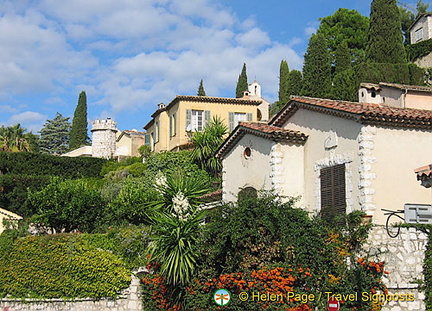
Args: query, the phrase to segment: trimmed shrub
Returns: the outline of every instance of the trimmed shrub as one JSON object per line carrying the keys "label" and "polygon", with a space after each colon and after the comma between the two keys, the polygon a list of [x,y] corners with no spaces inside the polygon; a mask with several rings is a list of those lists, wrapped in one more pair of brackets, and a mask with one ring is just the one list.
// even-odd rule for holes
{"label": "trimmed shrub", "polygon": [[86,240],[85,235],[75,234],[61,234],[36,237],[30,236],[16,239],[7,253],[0,256],[0,297],[23,298],[92,298],[117,297],[121,290],[127,288],[130,283],[130,273],[122,260],[111,252],[97,248]]}

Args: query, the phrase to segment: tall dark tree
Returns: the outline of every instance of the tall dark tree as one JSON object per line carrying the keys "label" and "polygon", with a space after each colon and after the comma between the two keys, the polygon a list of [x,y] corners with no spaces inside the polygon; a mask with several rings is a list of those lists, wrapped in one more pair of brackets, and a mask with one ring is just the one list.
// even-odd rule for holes
{"label": "tall dark tree", "polygon": [[288,75],[288,88],[287,86],[288,92],[288,101],[291,95],[299,95],[301,94],[302,82],[303,77],[301,72],[297,70],[291,70]]}
{"label": "tall dark tree", "polygon": [[327,47],[328,46],[325,38],[319,34],[313,34],[310,39],[307,50],[304,56],[303,75],[303,87],[302,85],[301,95],[324,98],[329,96],[331,87],[331,58],[330,53]]}
{"label": "tall dark tree", "polygon": [[239,76],[236,88],[236,98],[240,98],[243,97],[243,92],[248,90],[248,86],[246,69],[246,65],[244,62],[243,67],[241,73]]}
{"label": "tall dark tree", "polygon": [[206,96],[206,95],[203,85],[203,80],[201,79],[198,89],[197,94],[199,96]]}
{"label": "tall dark tree", "polygon": [[87,132],[87,101],[86,94],[83,90],[79,95],[78,103],[76,108],[74,114],[72,121],[72,125],[70,133],[70,139],[69,146],[71,150],[87,145],[88,145],[89,139]]}
{"label": "tall dark tree", "polygon": [[351,66],[351,56],[347,41],[342,41],[340,45],[337,48],[335,54],[335,74],[346,70],[350,68]]}
{"label": "tall dark tree", "polygon": [[366,61],[373,63],[389,63],[394,64],[407,62],[406,52],[403,43],[403,36],[401,28],[401,20],[399,11],[396,0],[373,0],[371,5],[370,24],[368,35],[368,40],[366,50]]}
{"label": "tall dark tree", "polygon": [[279,105],[283,105],[287,103],[289,99],[288,88],[288,82],[289,68],[288,64],[286,60],[282,60],[280,65],[279,84]]}
{"label": "tall dark tree", "polygon": [[67,152],[69,149],[69,136],[71,127],[71,123],[69,121],[69,117],[63,117],[61,113],[57,113],[54,119],[50,120],[48,119],[44,125],[40,132],[40,137],[39,141],[40,149],[41,153],[44,153],[56,155],[60,155]]}

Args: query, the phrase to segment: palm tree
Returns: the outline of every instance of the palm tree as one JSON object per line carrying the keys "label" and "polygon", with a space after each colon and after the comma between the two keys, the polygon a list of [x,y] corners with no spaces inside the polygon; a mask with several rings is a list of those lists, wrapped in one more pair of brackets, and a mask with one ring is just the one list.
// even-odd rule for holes
{"label": "palm tree", "polygon": [[5,126],[0,127],[0,150],[10,152],[20,152],[25,151],[27,152],[32,151],[32,147],[30,146],[30,142],[36,140],[35,135],[30,132],[25,134],[26,130],[27,129],[23,128],[19,123],[13,126],[3,127]]}
{"label": "palm tree", "polygon": [[200,168],[206,169],[210,173],[216,176],[220,173],[222,166],[220,159],[215,157],[216,150],[220,147],[223,142],[225,137],[228,132],[228,128],[219,117],[216,116],[206,125],[202,132],[195,132],[192,137],[192,141],[194,148],[191,155],[194,160],[202,167]]}

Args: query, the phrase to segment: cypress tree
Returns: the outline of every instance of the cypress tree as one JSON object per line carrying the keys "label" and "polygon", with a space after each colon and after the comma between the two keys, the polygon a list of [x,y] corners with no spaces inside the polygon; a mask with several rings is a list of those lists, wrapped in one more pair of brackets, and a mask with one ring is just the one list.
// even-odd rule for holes
{"label": "cypress tree", "polygon": [[287,81],[288,81],[287,85],[288,85],[287,89],[288,97],[288,101],[291,95],[300,95],[301,93],[302,85],[302,81],[303,77],[301,72],[297,70],[291,70],[288,75]]}
{"label": "cypress tree", "polygon": [[373,63],[390,63],[394,64],[407,62],[406,53],[403,43],[403,36],[401,28],[401,19],[396,0],[373,0],[371,5],[370,24],[368,35],[368,40],[366,48],[366,61]]}
{"label": "cypress tree", "polygon": [[203,85],[203,80],[201,79],[198,89],[197,94],[197,96],[206,96],[206,95]]}
{"label": "cypress tree", "polygon": [[244,62],[243,67],[241,73],[239,76],[236,88],[236,98],[240,98],[243,97],[243,92],[248,90],[248,86],[246,70],[246,65]]}
{"label": "cypress tree", "polygon": [[69,117],[63,117],[61,113],[57,113],[54,119],[50,120],[48,119],[44,125],[40,132],[40,137],[39,141],[40,151],[47,154],[58,155],[62,154],[68,151],[69,147],[69,136],[71,125],[69,121]]}
{"label": "cypress tree", "polygon": [[351,54],[348,45],[347,41],[344,40],[337,48],[335,52],[335,74],[339,73],[348,69],[351,67]]}
{"label": "cypress tree", "polygon": [[303,87],[302,85],[301,95],[324,98],[330,95],[331,81],[331,56],[327,47],[328,45],[324,37],[320,34],[313,34],[310,39],[307,50],[304,56],[303,77]]}
{"label": "cypress tree", "polygon": [[288,88],[288,82],[289,68],[288,64],[286,60],[282,60],[280,65],[279,86],[279,105],[283,105],[287,103],[289,99]]}
{"label": "cypress tree", "polygon": [[78,103],[76,108],[74,114],[72,121],[72,125],[70,133],[70,141],[69,146],[71,150],[75,149],[88,144],[89,139],[87,135],[87,103],[86,94],[83,90],[79,95]]}

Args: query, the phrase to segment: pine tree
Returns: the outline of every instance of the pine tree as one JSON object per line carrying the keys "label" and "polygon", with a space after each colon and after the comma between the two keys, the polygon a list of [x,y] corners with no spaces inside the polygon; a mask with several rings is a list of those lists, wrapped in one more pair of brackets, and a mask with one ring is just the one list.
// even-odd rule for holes
{"label": "pine tree", "polygon": [[335,74],[339,73],[348,69],[351,67],[351,56],[347,41],[342,41],[342,42],[337,48],[335,52]]}
{"label": "pine tree", "polygon": [[69,146],[71,150],[78,148],[82,146],[88,145],[88,141],[89,139],[87,133],[87,103],[86,94],[83,90],[79,95],[78,103],[76,108],[74,114],[72,121],[72,125],[70,133],[70,141]]}
{"label": "pine tree", "polygon": [[71,125],[69,121],[70,117],[63,117],[61,113],[57,113],[54,119],[50,120],[48,119],[39,133],[40,133],[40,137],[39,141],[40,151],[43,153],[55,155],[60,155],[68,151],[69,147],[69,136]]}
{"label": "pine tree", "polygon": [[246,65],[244,62],[243,67],[241,73],[239,76],[236,88],[236,98],[240,98],[243,97],[243,92],[248,90],[248,86],[246,70]]}
{"label": "pine tree", "polygon": [[368,40],[366,50],[366,61],[373,63],[389,63],[393,64],[402,63],[406,63],[407,59],[405,49],[403,45],[403,36],[401,28],[401,19],[396,0],[373,0],[371,5],[370,24],[368,35]]}
{"label": "pine tree", "polygon": [[206,95],[203,85],[203,80],[201,79],[198,89],[197,94],[199,96],[206,96]]}
{"label": "pine tree", "polygon": [[301,92],[301,95],[324,98],[330,94],[331,82],[331,58],[325,38],[319,34],[313,34],[310,39],[307,50],[304,56],[303,77],[303,84]]}
{"label": "pine tree", "polygon": [[289,68],[288,64],[286,60],[282,60],[280,65],[279,86],[279,105],[283,105],[287,103],[289,99],[288,88],[288,82]]}

